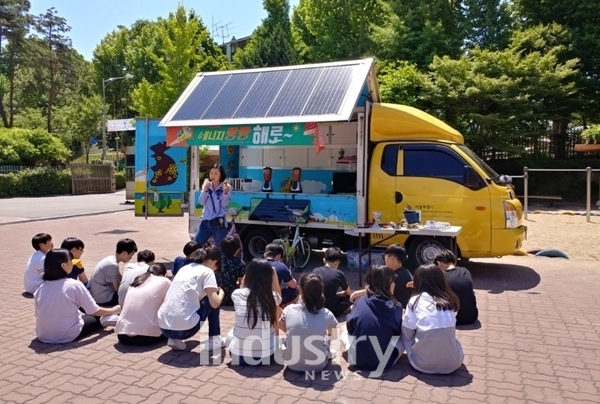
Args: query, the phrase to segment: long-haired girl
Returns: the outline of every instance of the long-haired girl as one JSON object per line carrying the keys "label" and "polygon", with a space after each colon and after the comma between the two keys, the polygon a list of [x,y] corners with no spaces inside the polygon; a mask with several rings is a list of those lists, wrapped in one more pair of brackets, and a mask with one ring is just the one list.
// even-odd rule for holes
{"label": "long-haired girl", "polygon": [[[348,362],[361,369],[370,370],[382,370],[393,366],[399,358],[403,351],[401,335],[402,307],[394,298],[395,278],[394,271],[387,267],[373,265],[365,275],[366,294],[356,300],[351,311],[348,315],[346,324],[347,330],[342,333],[341,338],[348,353]],[[380,362],[376,352],[385,352],[392,348],[385,364]]]}
{"label": "long-haired girl", "polygon": [[167,270],[163,264],[155,263],[149,267],[146,272],[136,277],[131,284],[127,293],[123,310],[117,321],[115,329],[119,342],[125,345],[147,346],[166,341],[158,324],[158,311],[163,302],[171,284],[170,280],[166,278]]}
{"label": "long-haired girl", "polygon": [[278,323],[279,305],[281,301],[277,276],[274,269],[266,259],[255,259],[247,265],[241,288],[234,291],[231,296],[235,311],[235,324],[227,337],[227,343],[233,364],[248,365],[270,364],[273,360],[276,340],[275,336]]}
{"label": "long-haired girl", "polygon": [[283,357],[287,366],[291,370],[300,372],[307,371],[320,371],[326,367],[329,354],[330,341],[327,335],[331,335],[338,322],[332,312],[325,307],[324,285],[320,276],[313,273],[303,274],[300,280],[300,290],[301,302],[289,305],[284,309],[279,323],[281,330],[286,332],[286,342],[283,351]]}
{"label": "long-haired girl", "polygon": [[460,307],[459,299],[449,286],[441,269],[434,264],[420,266],[414,274],[414,291],[405,312],[402,325],[402,334],[408,358],[413,368],[421,372],[432,374],[445,374],[452,373],[461,366],[464,358],[463,350],[455,335],[456,315]]}

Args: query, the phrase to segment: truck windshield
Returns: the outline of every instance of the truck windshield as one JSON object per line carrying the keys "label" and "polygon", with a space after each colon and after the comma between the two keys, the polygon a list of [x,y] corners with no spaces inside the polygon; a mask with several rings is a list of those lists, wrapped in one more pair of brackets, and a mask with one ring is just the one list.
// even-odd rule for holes
{"label": "truck windshield", "polygon": [[490,180],[495,182],[499,179],[500,175],[497,174],[494,169],[493,169],[484,161],[472,151],[464,145],[456,145],[477,164],[482,168]]}

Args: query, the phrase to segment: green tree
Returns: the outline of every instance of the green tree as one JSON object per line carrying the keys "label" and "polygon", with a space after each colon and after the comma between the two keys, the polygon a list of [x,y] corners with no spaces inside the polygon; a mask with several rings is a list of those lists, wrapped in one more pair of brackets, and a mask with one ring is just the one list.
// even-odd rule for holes
{"label": "green tree", "polygon": [[404,61],[402,62],[379,62],[377,65],[377,73],[381,98],[383,102],[408,105],[419,108],[422,107],[423,99],[423,92],[429,80],[428,76],[417,68],[415,64]]}
{"label": "green tree", "polygon": [[536,139],[546,134],[548,121],[560,121],[568,117],[576,106],[577,58],[561,62],[560,56],[564,50],[562,45],[545,46],[546,52],[522,50],[523,38],[538,38],[534,42],[541,44],[544,36],[534,29],[515,33],[508,49],[500,51],[493,51],[475,48],[470,55],[464,55],[457,59],[435,57],[431,67],[430,81],[426,90],[428,108],[464,134],[467,142],[478,152],[518,151],[512,147],[523,138]]}
{"label": "green tree", "polygon": [[415,2],[410,0],[397,0],[384,3],[384,23],[374,26],[372,37],[376,47],[376,56],[386,60],[405,60],[415,64],[422,69],[427,68],[435,56],[448,56],[452,58],[458,57],[462,54],[466,34],[462,0],[435,0]]}
{"label": "green tree", "polygon": [[[28,14],[30,7],[30,2],[26,0],[9,0],[0,2],[0,74],[4,75],[7,79],[8,83],[0,86],[0,116],[5,127],[12,127],[14,111],[15,76],[20,69],[24,66],[26,58],[25,38],[29,30],[29,24],[32,17]],[[8,117],[4,106],[4,96],[8,91]]]}
{"label": "green tree", "polygon": [[161,52],[156,54],[156,47],[149,47],[145,49],[146,55],[156,67],[160,79],[153,83],[143,78],[131,94],[134,108],[141,116],[162,117],[171,107],[196,74],[201,71],[212,71],[223,69],[227,63],[226,59],[219,47],[215,44],[201,20],[193,11],[187,12],[183,6],[179,6],[175,13],[171,13],[167,19],[159,19],[156,26],[146,26],[141,31],[148,35],[152,35],[147,30],[153,30]]}
{"label": "green tree", "polygon": [[477,46],[485,49],[496,50],[501,50],[508,46],[514,22],[509,3],[505,0],[463,0],[463,4],[465,12],[466,47],[471,48]]}
{"label": "green tree", "polygon": [[113,77],[122,77],[128,73],[133,75],[133,80],[122,80],[113,82],[105,87],[106,101],[111,104],[112,116],[129,117],[134,115],[131,98],[130,90],[140,83],[143,77],[150,82],[156,82],[159,78],[156,67],[147,55],[158,52],[156,36],[151,28],[143,31],[143,27],[157,23],[144,20],[138,20],[129,28],[121,26],[104,37],[93,52],[92,69],[90,80],[94,85],[95,94],[102,94],[103,80]]}
{"label": "green tree", "polygon": [[252,68],[272,66],[286,66],[298,63],[298,55],[294,45],[289,15],[290,9],[288,0],[263,0],[263,4],[264,8],[267,12],[267,18],[263,20],[261,25],[255,29],[249,42],[245,48],[237,50],[234,56],[234,62],[237,67],[242,68]]}
{"label": "green tree", "polygon": [[581,73],[578,79],[578,83],[581,88],[581,98],[586,100],[584,115],[590,119],[596,121],[600,120],[600,62],[600,3],[596,0],[582,0],[575,3],[571,1],[561,0],[514,0],[516,8],[526,27],[532,27],[540,24],[547,25],[554,23],[560,24],[568,33],[571,39],[572,46],[569,50],[567,58],[580,58],[580,69]]}
{"label": "green tree", "polygon": [[12,129],[0,128],[0,164],[13,164],[29,166],[34,166],[46,164],[52,164],[66,160],[70,156],[70,152],[60,140],[59,138],[49,133],[43,129],[32,130],[22,129]]}
{"label": "green tree", "polygon": [[374,47],[371,37],[374,27],[382,23],[387,4],[385,0],[326,0],[300,0],[298,5],[294,9],[292,17],[292,26],[294,38],[300,53],[301,59],[305,62],[324,62],[362,57],[373,53]]}
{"label": "green tree", "polygon": [[31,129],[45,129],[47,124],[45,117],[43,115],[41,110],[36,108],[27,107],[25,108],[21,108],[18,113],[14,117],[14,128]]}
{"label": "green tree", "polygon": [[37,72],[38,78],[42,78],[36,84],[45,90],[45,106],[48,132],[52,132],[52,115],[54,106],[62,86],[65,82],[62,77],[71,73],[77,53],[73,51],[70,38],[66,34],[71,30],[65,19],[59,16],[54,8],[50,8],[46,12],[34,18],[34,26],[39,37],[30,38],[31,66]]}
{"label": "green tree", "polygon": [[89,164],[89,155],[92,137],[100,138],[102,131],[102,100],[100,95],[95,94],[88,97],[84,96],[79,98],[77,102],[61,109],[60,114],[63,119],[64,126],[63,131],[68,137],[71,142],[81,146],[84,153],[87,164]]}

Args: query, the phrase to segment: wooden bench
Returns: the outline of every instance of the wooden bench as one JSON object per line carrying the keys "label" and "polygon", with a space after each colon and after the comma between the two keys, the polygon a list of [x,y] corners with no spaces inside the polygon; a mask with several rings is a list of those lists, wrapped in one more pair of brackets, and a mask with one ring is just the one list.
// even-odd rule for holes
{"label": "wooden bench", "polygon": [[[528,199],[546,200],[550,202],[550,206],[552,207],[554,202],[556,201],[558,202],[562,201],[563,198],[560,196],[553,196],[533,195],[528,195]],[[516,197],[522,200],[524,199],[524,196],[518,196]]]}

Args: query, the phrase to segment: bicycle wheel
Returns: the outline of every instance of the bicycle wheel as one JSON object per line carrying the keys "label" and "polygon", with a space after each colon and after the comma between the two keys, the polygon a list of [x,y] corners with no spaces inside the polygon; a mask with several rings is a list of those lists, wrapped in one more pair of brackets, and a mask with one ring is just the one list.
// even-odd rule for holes
{"label": "bicycle wheel", "polygon": [[298,244],[294,253],[294,264],[295,268],[300,269],[305,268],[308,263],[310,259],[311,253],[311,248],[310,243],[306,240],[302,238],[301,243]]}

